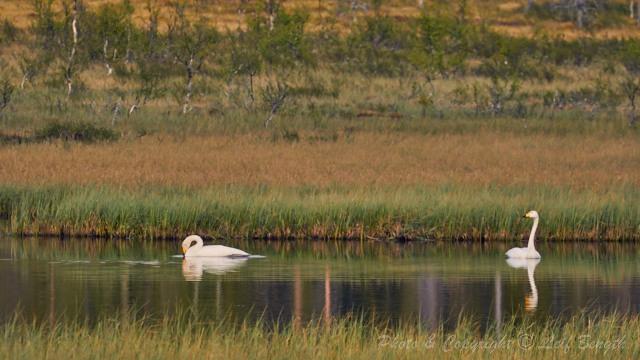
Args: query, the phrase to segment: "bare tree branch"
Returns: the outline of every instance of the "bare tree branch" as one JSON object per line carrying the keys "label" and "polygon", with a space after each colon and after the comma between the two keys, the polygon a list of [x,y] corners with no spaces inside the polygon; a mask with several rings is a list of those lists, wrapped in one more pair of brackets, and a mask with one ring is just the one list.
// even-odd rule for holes
{"label": "bare tree branch", "polygon": [[289,88],[287,84],[279,81],[276,81],[275,85],[269,84],[266,86],[263,92],[263,99],[269,111],[268,117],[266,119],[264,123],[265,128],[269,127],[269,126],[277,112],[279,111],[284,104],[287,97],[289,93]]}

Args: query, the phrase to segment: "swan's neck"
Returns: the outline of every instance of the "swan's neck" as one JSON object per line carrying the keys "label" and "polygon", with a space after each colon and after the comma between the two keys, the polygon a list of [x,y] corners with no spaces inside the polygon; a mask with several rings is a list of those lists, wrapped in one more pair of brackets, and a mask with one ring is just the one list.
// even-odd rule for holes
{"label": "swan's neck", "polygon": [[532,296],[528,297],[529,303],[525,297],[525,306],[527,311],[533,311],[537,308],[538,300],[538,293],[534,278],[534,274],[535,266],[528,265],[528,277],[529,283],[531,290],[531,295]]}
{"label": "swan's neck", "polygon": [[192,246],[189,248],[192,249],[195,251],[199,250],[199,249],[203,248],[203,242],[202,238],[198,237],[196,237],[191,241],[195,241],[196,243]]}
{"label": "swan's neck", "polygon": [[531,288],[532,295],[537,299],[538,295],[538,293],[534,278],[534,276],[535,266],[528,266],[528,276],[529,284]]}
{"label": "swan's neck", "polygon": [[534,220],[530,235],[528,243],[528,249],[533,250],[535,250],[534,242],[535,238],[536,231],[538,226],[539,218],[534,218]]}

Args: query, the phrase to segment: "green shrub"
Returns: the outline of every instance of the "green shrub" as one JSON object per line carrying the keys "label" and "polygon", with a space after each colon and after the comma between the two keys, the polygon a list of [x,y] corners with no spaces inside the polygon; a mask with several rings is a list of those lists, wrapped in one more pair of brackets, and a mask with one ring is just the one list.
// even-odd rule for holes
{"label": "green shrub", "polygon": [[0,33],[0,43],[7,43],[16,41],[18,37],[19,30],[12,22],[6,19],[2,23]]}
{"label": "green shrub", "polygon": [[94,12],[86,10],[80,17],[81,21],[80,25],[83,30],[82,44],[85,49],[87,56],[91,59],[99,59],[108,58],[112,60],[125,57],[127,53],[131,40],[131,32],[133,28],[132,17],[134,8],[130,1],[124,0],[118,4],[111,3],[102,5]]}
{"label": "green shrub", "polygon": [[418,32],[415,46],[410,56],[411,62],[419,68],[430,73],[435,72],[445,75],[450,72],[462,72],[464,69],[465,61],[469,55],[468,33],[471,27],[449,18],[423,15],[418,21],[417,28]]}
{"label": "green shrub", "polygon": [[620,85],[622,92],[628,101],[629,111],[629,124],[634,126],[637,120],[637,116],[636,111],[638,106],[637,102],[640,95],[640,42],[636,40],[631,40],[625,44],[620,55],[620,60],[626,71],[625,77]]}
{"label": "green shrub", "polygon": [[295,11],[290,13],[279,7],[272,28],[266,16],[259,16],[249,22],[249,35],[244,39],[249,40],[246,45],[251,47],[256,45],[263,60],[270,65],[283,68],[293,66],[297,64],[312,64],[314,59],[311,55],[311,47],[305,33],[304,29],[309,17],[307,13],[300,11]]}
{"label": "green shrub", "polygon": [[410,42],[410,32],[401,26],[400,24],[389,17],[378,16],[365,19],[363,26],[358,27],[354,31],[347,39],[348,56],[350,65],[358,71],[367,74],[376,74],[389,76],[401,74],[404,72],[407,62],[406,57],[406,52],[409,48]]}
{"label": "green shrub", "polygon": [[113,130],[97,126],[93,124],[85,122],[76,122],[68,121],[66,122],[56,122],[49,124],[42,128],[36,131],[34,138],[37,140],[48,140],[61,139],[67,141],[78,141],[88,143],[103,141],[111,141],[119,139],[119,134]]}
{"label": "green shrub", "polygon": [[8,79],[0,79],[0,117],[7,106],[11,103],[12,98],[15,88],[12,84]]}
{"label": "green shrub", "polygon": [[620,61],[627,71],[631,74],[635,75],[640,74],[640,41],[634,39],[626,42],[621,48],[619,53],[619,57]]}

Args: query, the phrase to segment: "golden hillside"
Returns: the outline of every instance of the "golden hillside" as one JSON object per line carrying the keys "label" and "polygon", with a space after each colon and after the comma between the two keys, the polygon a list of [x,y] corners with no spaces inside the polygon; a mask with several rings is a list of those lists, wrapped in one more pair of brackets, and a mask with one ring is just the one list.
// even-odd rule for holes
{"label": "golden hillside", "polygon": [[[516,36],[528,36],[541,31],[553,35],[561,35],[569,39],[582,36],[594,36],[601,38],[640,37],[640,28],[629,13],[629,0],[610,0],[591,12],[592,26],[585,30],[581,30],[570,20],[571,14],[558,15],[561,10],[551,10],[551,5],[556,2],[544,1],[534,1],[534,9],[525,14],[526,1],[467,0],[465,7],[466,16],[470,21],[486,23],[495,30]],[[373,1],[325,0],[283,0],[282,5],[288,9],[303,9],[310,14],[310,27],[317,29],[325,22],[334,22],[346,32],[360,18],[378,13],[401,20],[419,16],[422,11],[454,14],[459,12],[460,4],[464,1],[424,1],[424,7],[419,7],[420,0],[385,0],[378,10],[372,6]],[[260,7],[263,1],[251,0],[190,0],[189,16],[203,16],[220,30],[233,29],[245,26],[248,18]],[[0,4],[0,20],[7,19],[20,28],[28,27],[34,15],[32,1],[20,0],[3,0]],[[147,4],[150,0],[130,0],[135,8],[134,18],[139,23],[145,23],[147,16]],[[175,1],[167,0],[155,0],[154,2],[161,10],[161,18],[166,24],[172,11],[171,4]],[[113,0],[84,0],[84,4],[92,9],[107,3],[120,2]],[[54,0],[54,4],[60,9],[63,0]],[[357,5],[354,10],[352,3]]]}

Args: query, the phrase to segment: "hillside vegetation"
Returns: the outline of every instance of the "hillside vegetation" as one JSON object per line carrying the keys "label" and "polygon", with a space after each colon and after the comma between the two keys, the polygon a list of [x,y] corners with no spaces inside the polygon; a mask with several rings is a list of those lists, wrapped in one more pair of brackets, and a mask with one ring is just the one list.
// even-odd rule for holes
{"label": "hillside vegetation", "polygon": [[[467,15],[468,21],[476,23],[485,23],[493,29],[507,34],[519,36],[531,36],[538,31],[545,31],[551,34],[562,33],[564,37],[573,38],[582,36],[615,37],[635,37],[640,35],[640,30],[637,25],[637,13],[630,14],[630,4],[634,1],[620,0],[598,1],[590,5],[590,18],[585,29],[580,29],[575,23],[571,9],[564,7],[563,1],[535,0],[506,1],[486,0],[449,1],[417,0],[285,0],[278,3],[287,10],[303,10],[310,14],[310,27],[319,30],[324,22],[338,22],[343,31],[349,31],[354,20],[359,22],[364,18],[380,14],[400,20],[407,20],[419,17],[424,12],[454,13],[463,8]],[[199,0],[192,3],[197,6],[186,12],[191,17],[202,16],[220,31],[246,27],[248,20],[264,7],[265,1],[259,0]],[[30,26],[34,16],[32,1],[7,0],[0,3],[0,18],[10,19],[18,28],[26,29]],[[145,24],[148,0],[129,0],[134,9],[132,19],[139,24]],[[165,21],[173,3],[169,0],[155,0]],[[113,0],[85,0],[84,4],[90,8],[95,8],[108,4],[118,2]],[[62,2],[57,2],[56,6],[61,6]]]}
{"label": "hillside vegetation", "polygon": [[237,237],[398,238],[506,238],[522,234],[513,219],[533,207],[550,216],[544,238],[632,239],[640,236],[640,214],[636,205],[640,151],[639,145],[640,43],[627,2],[593,2],[579,14],[566,2],[508,3],[484,1],[426,2],[421,10],[416,2],[339,2],[237,2],[40,1],[3,3],[5,20],[0,31],[0,178],[0,215],[10,232],[112,236],[171,237],[194,231]]}

